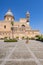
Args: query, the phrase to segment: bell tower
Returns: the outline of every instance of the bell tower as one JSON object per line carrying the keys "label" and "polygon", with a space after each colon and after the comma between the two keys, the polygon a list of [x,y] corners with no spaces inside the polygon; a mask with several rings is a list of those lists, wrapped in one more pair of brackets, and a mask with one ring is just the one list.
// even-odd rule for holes
{"label": "bell tower", "polygon": [[6,13],[4,17],[5,21],[14,21],[14,17],[13,14],[10,9],[9,9],[7,13]]}
{"label": "bell tower", "polygon": [[30,14],[27,10],[26,15],[26,21],[28,25],[30,21],[29,22],[30,16]]}

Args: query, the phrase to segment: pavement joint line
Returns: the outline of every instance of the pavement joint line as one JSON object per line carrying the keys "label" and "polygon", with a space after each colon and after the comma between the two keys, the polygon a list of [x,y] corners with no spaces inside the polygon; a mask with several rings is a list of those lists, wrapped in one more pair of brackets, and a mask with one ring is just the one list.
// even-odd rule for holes
{"label": "pavement joint line", "polygon": [[43,59],[39,59],[39,61],[43,61]]}
{"label": "pavement joint line", "polygon": [[29,52],[30,52],[34,59],[37,64],[38,65],[42,65],[39,61],[35,55],[27,45],[26,43],[25,45],[27,48]]}
{"label": "pavement joint line", "polygon": [[[34,61],[34,59],[30,58],[28,59],[7,59],[4,61]],[[0,61],[1,61],[5,60],[3,59],[1,60]]]}
{"label": "pavement joint line", "polygon": [[14,48],[13,48],[8,56],[7,55],[1,65],[5,65],[6,61],[6,59],[8,59],[12,54],[17,46],[17,43]]}
{"label": "pavement joint line", "polygon": [[[6,59],[6,61],[34,61],[34,58],[30,58],[28,59]],[[39,61],[43,61],[43,59],[38,59]],[[4,61],[4,59],[0,59],[0,61]]]}

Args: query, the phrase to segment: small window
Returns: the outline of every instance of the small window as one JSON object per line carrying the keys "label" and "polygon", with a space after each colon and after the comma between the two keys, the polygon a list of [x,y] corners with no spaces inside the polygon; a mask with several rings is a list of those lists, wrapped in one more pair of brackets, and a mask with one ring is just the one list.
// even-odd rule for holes
{"label": "small window", "polygon": [[12,17],[11,20],[13,20]]}
{"label": "small window", "polygon": [[8,20],[9,20],[8,16],[7,19]]}
{"label": "small window", "polygon": [[1,32],[0,34],[1,36]]}
{"label": "small window", "polygon": [[5,30],[6,29],[6,25],[4,25]]}

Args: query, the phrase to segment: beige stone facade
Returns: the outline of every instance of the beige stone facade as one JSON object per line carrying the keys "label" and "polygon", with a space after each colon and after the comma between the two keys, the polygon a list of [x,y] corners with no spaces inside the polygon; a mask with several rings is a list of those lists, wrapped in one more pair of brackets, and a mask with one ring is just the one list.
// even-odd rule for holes
{"label": "beige stone facade", "polygon": [[13,34],[14,38],[17,37],[21,38],[24,37],[28,37],[26,36],[31,37],[33,37],[40,34],[39,31],[40,30],[32,30],[29,24],[30,23],[29,18],[29,13],[27,11],[26,16],[26,18],[20,18],[20,20],[19,21],[15,21],[15,19],[11,11],[9,9],[8,12],[5,14],[4,19],[3,21],[0,21],[0,38],[8,37],[9,39],[9,37],[12,38],[12,34],[11,27],[12,27],[11,22],[13,21],[14,22],[13,29],[14,27]]}

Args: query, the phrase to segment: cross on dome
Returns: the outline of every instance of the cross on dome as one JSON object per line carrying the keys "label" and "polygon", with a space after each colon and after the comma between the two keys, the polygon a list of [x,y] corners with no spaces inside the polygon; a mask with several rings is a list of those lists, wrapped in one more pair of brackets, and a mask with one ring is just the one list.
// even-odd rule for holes
{"label": "cross on dome", "polygon": [[26,16],[28,14],[29,15],[30,14],[28,10],[26,13]]}

